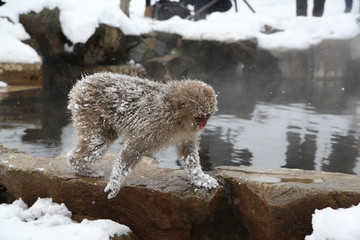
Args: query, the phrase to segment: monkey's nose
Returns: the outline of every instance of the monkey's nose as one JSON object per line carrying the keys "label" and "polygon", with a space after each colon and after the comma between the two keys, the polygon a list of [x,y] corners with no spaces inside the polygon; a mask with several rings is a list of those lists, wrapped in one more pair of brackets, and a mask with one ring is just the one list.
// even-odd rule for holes
{"label": "monkey's nose", "polygon": [[211,116],[211,114],[203,114],[199,116],[201,117],[199,118],[204,118],[209,119]]}

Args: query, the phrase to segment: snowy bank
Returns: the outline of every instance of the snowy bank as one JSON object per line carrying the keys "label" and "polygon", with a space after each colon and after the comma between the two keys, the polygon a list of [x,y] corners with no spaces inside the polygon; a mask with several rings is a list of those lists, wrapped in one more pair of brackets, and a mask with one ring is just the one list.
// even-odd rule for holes
{"label": "snowy bank", "polygon": [[125,235],[132,231],[128,227],[119,224],[110,220],[98,220],[90,221],[85,219],[81,223],[77,223],[71,220],[71,213],[64,204],[59,204],[55,203],[49,198],[43,199],[39,198],[30,208],[26,205],[22,199],[17,200],[10,204],[0,204],[0,239],[5,240],[11,240],[15,239],[20,240],[46,240],[51,239],[55,240],[59,239],[76,240],[105,240],[111,237]]}
{"label": "snowy bank", "polygon": [[[192,22],[177,18],[173,18],[167,21],[154,21],[153,30],[176,33],[191,39],[206,39],[224,41],[233,41],[254,38],[258,39],[259,47],[266,49],[304,49],[308,48],[312,45],[318,44],[322,39],[342,39],[354,37],[360,33],[355,14],[338,14],[330,16],[325,16],[321,18],[315,17],[297,17],[291,16],[287,17],[283,16],[277,17],[268,14],[269,9],[264,9],[264,14],[259,13],[255,14],[250,13],[244,14],[232,12],[224,13],[217,13],[211,14],[205,21]],[[265,33],[265,26],[280,31],[272,34]],[[287,12],[293,12],[290,4],[286,4],[290,7]],[[296,1],[288,1],[292,3]]]}
{"label": "snowy bank", "polygon": [[327,239],[336,240],[360,240],[360,203],[359,205],[344,209],[344,208],[335,210],[331,208],[327,208],[320,210],[316,210],[312,217],[313,233],[305,238],[305,240],[329,240]]}
{"label": "snowy bank", "polygon": [[[95,31],[95,30],[101,23],[120,28],[126,34],[132,34],[136,35],[151,31],[148,25],[143,26],[143,23],[138,21],[129,19],[119,8],[119,1],[115,0],[110,0],[100,1],[94,0],[85,2],[81,0],[25,0],[14,0],[6,2],[0,9],[0,25],[0,34],[2,38],[2,43],[0,47],[0,62],[31,63],[42,61],[37,53],[29,46],[20,41],[30,39],[22,26],[19,22],[19,18],[20,14],[24,14],[32,12],[39,13],[42,9],[47,8],[51,10],[57,8],[60,10],[60,21],[64,35],[73,43],[85,43]],[[13,23],[9,22],[6,17],[10,19]]]}
{"label": "snowy bank", "polygon": [[[358,15],[358,1],[354,1],[353,13],[344,14],[344,1],[332,0],[326,1],[324,16],[320,18],[314,17],[295,17],[295,1],[281,0],[253,0],[249,2],[255,8],[256,14],[252,13],[242,1],[238,1],[239,11],[235,12],[235,7],[224,13],[213,13],[205,20],[194,22],[185,20],[175,17],[167,21],[156,21],[143,18],[144,0],[131,0],[130,5],[130,19],[119,9],[119,0],[106,0],[102,1],[92,0],[85,3],[81,0],[10,0],[0,8],[0,31],[3,43],[0,47],[0,62],[39,62],[40,58],[33,49],[21,42],[21,41],[29,38],[19,22],[19,15],[31,12],[39,12],[45,8],[51,9],[58,8],[60,12],[60,21],[62,30],[66,37],[73,43],[83,43],[87,41],[101,23],[115,27],[119,27],[125,34],[137,35],[154,31],[162,31],[179,34],[188,39],[203,39],[225,41],[230,41],[254,38],[258,39],[259,46],[266,49],[278,48],[283,49],[304,49],[325,39],[336,39],[351,38],[360,33],[359,27],[356,22]],[[273,34],[264,33],[265,25],[281,31]],[[309,3],[308,12],[312,9],[313,4]],[[11,23],[4,17],[8,17],[14,23]]]}

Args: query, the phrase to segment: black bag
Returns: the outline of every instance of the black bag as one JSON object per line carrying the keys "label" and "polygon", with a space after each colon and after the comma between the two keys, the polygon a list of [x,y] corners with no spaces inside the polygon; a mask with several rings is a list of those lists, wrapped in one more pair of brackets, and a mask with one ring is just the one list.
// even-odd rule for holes
{"label": "black bag", "polygon": [[185,18],[190,15],[190,11],[183,3],[179,2],[174,2],[167,0],[160,0],[154,4],[153,7],[153,18],[159,20],[165,20],[169,19],[174,16],[178,16],[182,18]]}

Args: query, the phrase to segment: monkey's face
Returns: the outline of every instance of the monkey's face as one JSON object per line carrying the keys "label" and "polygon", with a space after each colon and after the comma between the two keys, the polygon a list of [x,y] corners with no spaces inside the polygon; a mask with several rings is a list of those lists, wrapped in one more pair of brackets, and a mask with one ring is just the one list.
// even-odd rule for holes
{"label": "monkey's face", "polygon": [[178,81],[170,82],[168,94],[166,98],[170,105],[172,110],[175,114],[177,122],[183,130],[192,131],[198,131],[202,130],[206,126],[207,122],[210,117],[217,109],[217,104],[216,95],[212,87],[200,81],[185,80],[183,81]]}
{"label": "monkey's face", "polygon": [[211,115],[213,115],[217,108],[217,104],[216,95],[213,89],[209,86],[203,83],[196,82],[196,83],[192,85],[192,94],[188,95],[187,101],[187,105],[184,109],[189,117],[192,121],[191,125],[192,125],[193,129],[197,131],[204,129]]}
{"label": "monkey's face", "polygon": [[[196,131],[200,131],[206,127],[208,121],[212,115],[216,110],[217,103],[216,100],[216,95],[208,95],[206,94],[204,95],[200,93],[198,99],[189,104],[190,108],[188,112],[189,116],[191,116],[193,122],[192,124],[194,128]],[[191,112],[193,114],[189,114]]]}

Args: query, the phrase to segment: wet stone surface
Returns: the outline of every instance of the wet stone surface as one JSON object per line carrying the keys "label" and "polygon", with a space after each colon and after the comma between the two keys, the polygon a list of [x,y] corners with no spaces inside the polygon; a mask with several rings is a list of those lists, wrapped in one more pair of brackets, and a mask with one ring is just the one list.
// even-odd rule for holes
{"label": "wet stone surface", "polygon": [[98,166],[108,176],[104,178],[89,178],[76,176],[64,156],[51,159],[34,157],[17,150],[8,149],[0,146],[0,201],[9,203],[20,197],[28,204],[34,203],[39,198],[51,197],[56,203],[65,203],[76,220],[89,219],[110,219],[130,227],[136,236],[142,239],[237,239],[243,240],[254,239],[302,239],[311,233],[311,217],[315,209],[348,207],[360,203],[360,176],[304,170],[248,167],[217,167],[214,173],[223,185],[214,190],[197,189],[188,183],[182,170],[173,170],[159,166],[155,160],[145,157],[127,179],[119,194],[116,198],[109,200],[103,190],[106,185],[114,157],[107,154]]}
{"label": "wet stone surface", "polygon": [[282,169],[247,167],[216,167],[218,175],[222,177],[229,183],[232,194],[232,206],[235,214],[246,227],[249,231],[252,239],[303,239],[312,232],[311,223],[311,217],[315,209],[322,209],[327,207],[338,208],[345,208],[360,203],[360,177],[346,174],[311,171],[292,169]]}
{"label": "wet stone surface", "polygon": [[59,157],[54,159],[36,158],[18,151],[14,151],[2,148],[0,155],[0,184],[6,189],[7,201],[11,202],[20,197],[28,204],[32,204],[39,197],[51,197],[55,202],[64,203],[74,215],[88,216],[93,218],[110,219],[130,227],[136,235],[143,239],[187,239],[199,237],[206,232],[215,217],[217,210],[223,199],[224,191],[222,187],[210,192],[204,189],[196,189],[185,180],[185,174],[181,170],[175,171],[160,167],[151,159],[145,157],[134,170],[132,175],[128,177],[120,192],[116,198],[109,200],[103,190],[106,185],[114,156],[108,155],[101,162],[99,168],[105,172],[107,178],[89,178],[76,176],[64,157]]}

